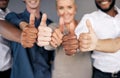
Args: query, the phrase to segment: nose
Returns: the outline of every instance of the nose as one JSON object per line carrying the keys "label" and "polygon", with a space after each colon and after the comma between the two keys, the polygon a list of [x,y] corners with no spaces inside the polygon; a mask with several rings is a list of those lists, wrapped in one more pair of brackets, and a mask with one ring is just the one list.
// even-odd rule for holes
{"label": "nose", "polygon": [[67,15],[68,14],[68,10],[66,9],[64,9],[64,15]]}

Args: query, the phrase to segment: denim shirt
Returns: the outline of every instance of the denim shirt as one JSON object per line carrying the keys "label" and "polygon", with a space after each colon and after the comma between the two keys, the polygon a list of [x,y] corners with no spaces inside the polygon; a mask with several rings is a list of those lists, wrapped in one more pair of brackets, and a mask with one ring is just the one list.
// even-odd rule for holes
{"label": "denim shirt", "polygon": [[[54,57],[54,53],[53,49],[52,51],[45,50],[44,47],[40,47],[35,44],[34,45],[32,48],[23,48],[21,44],[15,42],[11,42],[11,48],[13,51],[12,56],[13,54],[13,64],[11,78],[51,78],[51,66],[50,61],[53,61]],[[19,29],[19,24],[21,21],[25,21],[29,23],[29,19],[30,15],[26,9],[25,11],[19,14],[17,14],[13,12],[9,13],[6,17],[6,20],[17,26]],[[35,27],[37,28],[39,26],[41,19],[41,18],[39,19],[35,19]],[[49,24],[53,22],[48,19],[47,19],[46,23]],[[42,16],[42,13],[39,14]]]}

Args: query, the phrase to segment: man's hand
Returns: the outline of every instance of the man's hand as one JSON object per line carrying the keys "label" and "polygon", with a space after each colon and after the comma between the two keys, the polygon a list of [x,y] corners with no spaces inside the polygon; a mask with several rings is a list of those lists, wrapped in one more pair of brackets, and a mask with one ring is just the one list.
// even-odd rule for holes
{"label": "man's hand", "polygon": [[78,46],[78,42],[77,37],[74,32],[75,28],[75,25],[71,23],[68,30],[70,32],[63,37],[63,43],[62,44],[65,51],[66,55],[70,55],[68,56],[75,54],[77,52]]}
{"label": "man's hand", "polygon": [[87,20],[86,23],[87,29],[88,27],[88,32],[86,33],[81,33],[79,37],[79,47],[80,51],[85,52],[94,50],[96,47],[98,39],[95,33],[89,20]]}
{"label": "man's hand", "polygon": [[45,14],[43,14],[40,25],[39,24],[38,31],[38,38],[37,42],[38,46],[42,47],[43,46],[49,45],[51,40],[52,30],[49,26],[48,28],[46,23],[47,17],[47,15]]}
{"label": "man's hand", "polygon": [[38,31],[37,30],[35,27],[34,23],[35,21],[35,17],[33,13],[32,15],[31,13],[29,22],[28,26],[26,26],[23,30],[22,28],[21,39],[21,43],[24,48],[31,48],[34,44],[36,42],[37,34]]}
{"label": "man's hand", "polygon": [[59,22],[59,27],[57,28],[53,31],[51,40],[50,44],[55,48],[61,45],[63,36],[63,34],[64,22],[62,17],[60,17]]}

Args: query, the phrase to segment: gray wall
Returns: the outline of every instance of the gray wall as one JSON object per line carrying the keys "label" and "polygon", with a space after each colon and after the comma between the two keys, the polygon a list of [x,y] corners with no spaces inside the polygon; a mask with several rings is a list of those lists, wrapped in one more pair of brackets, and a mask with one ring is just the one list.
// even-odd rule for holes
{"label": "gray wall", "polygon": [[[89,13],[97,9],[96,8],[96,7],[94,3],[94,0],[76,0],[77,4],[78,10],[76,17],[79,21],[85,13]],[[41,0],[41,10],[42,12],[46,12],[48,14],[48,18],[49,18],[56,22],[58,21],[58,18],[56,12],[55,4],[55,0]],[[25,7],[25,4],[21,1],[23,0],[10,0],[9,6],[8,7],[12,10],[10,11],[14,11],[18,13],[23,11]],[[120,9],[120,0],[116,0],[116,4]]]}

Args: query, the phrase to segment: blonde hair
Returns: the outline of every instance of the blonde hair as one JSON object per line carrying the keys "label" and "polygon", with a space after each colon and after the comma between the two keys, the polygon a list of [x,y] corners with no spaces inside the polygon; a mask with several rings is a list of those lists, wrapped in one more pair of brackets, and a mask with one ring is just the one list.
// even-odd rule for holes
{"label": "blonde hair", "polygon": [[[76,0],[72,0],[74,3],[77,9]],[[57,6],[57,1],[59,0],[56,0],[56,8]]]}
{"label": "blonde hair", "polygon": [[[76,4],[76,0],[72,0],[75,4]],[[59,0],[56,0],[56,4],[57,6],[57,1]]]}

